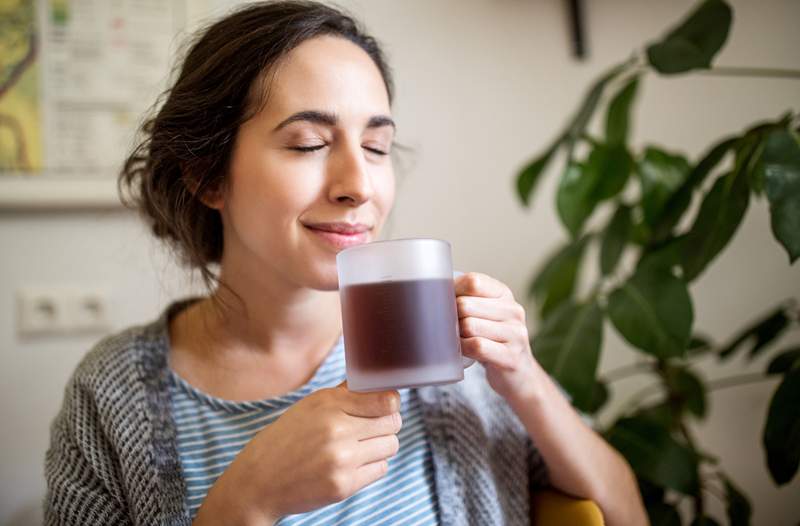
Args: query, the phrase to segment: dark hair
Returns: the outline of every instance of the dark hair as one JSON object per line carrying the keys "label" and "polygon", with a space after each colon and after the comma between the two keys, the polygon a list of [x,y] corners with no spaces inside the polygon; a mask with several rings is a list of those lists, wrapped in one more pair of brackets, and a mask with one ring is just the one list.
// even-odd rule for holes
{"label": "dark hair", "polygon": [[221,259],[224,241],[220,213],[201,202],[201,196],[222,189],[227,177],[232,149],[240,125],[259,111],[266,101],[269,82],[267,75],[282,58],[304,41],[317,36],[330,35],[342,37],[361,47],[372,59],[380,71],[391,103],[393,95],[391,73],[378,43],[350,16],[340,10],[317,2],[292,0],[250,4],[217,21],[198,34],[185,57],[175,84],[161,95],[166,99],[154,118],[147,119],[140,130],[145,136],[125,162],[118,181],[123,203],[140,211],[156,236],[173,247],[184,264],[199,270],[207,287],[219,280],[209,267]]}

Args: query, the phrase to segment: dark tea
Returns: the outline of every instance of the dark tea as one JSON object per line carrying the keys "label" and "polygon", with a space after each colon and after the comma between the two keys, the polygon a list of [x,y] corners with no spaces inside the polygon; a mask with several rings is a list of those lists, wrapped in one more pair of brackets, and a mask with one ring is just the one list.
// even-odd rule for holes
{"label": "dark tea", "polygon": [[411,370],[420,371],[419,384],[426,383],[424,370],[432,371],[442,367],[453,370],[456,380],[462,377],[460,345],[453,279],[418,279],[420,280],[386,281],[346,286],[340,291],[347,357],[348,374],[368,375],[385,372]]}

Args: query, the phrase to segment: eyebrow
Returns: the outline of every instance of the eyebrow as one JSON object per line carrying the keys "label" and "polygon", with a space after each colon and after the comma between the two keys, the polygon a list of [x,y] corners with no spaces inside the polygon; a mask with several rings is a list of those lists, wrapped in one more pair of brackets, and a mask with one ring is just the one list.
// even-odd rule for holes
{"label": "eyebrow", "polygon": [[[303,121],[330,126],[336,126],[339,120],[336,114],[328,112],[313,110],[309,110],[296,113],[282,121],[273,131],[277,131],[294,122]],[[390,126],[396,130],[395,122],[389,117],[385,115],[377,115],[371,117],[367,124],[367,128],[377,128],[385,126]]]}

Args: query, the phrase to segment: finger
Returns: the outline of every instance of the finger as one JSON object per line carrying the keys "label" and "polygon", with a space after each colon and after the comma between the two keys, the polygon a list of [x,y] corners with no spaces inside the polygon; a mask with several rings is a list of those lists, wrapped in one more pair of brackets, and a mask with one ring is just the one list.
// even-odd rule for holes
{"label": "finger", "polygon": [[491,364],[499,368],[509,370],[513,369],[512,356],[503,344],[485,338],[477,337],[470,338],[461,338],[461,349],[464,356],[472,358],[484,364]]}
{"label": "finger", "polygon": [[375,437],[389,435],[398,433],[402,427],[402,415],[398,412],[393,414],[373,418],[355,417],[351,417],[354,428],[355,437],[359,440],[363,440],[370,439]]}
{"label": "finger", "polygon": [[506,301],[499,301],[495,298],[488,298],[464,295],[456,297],[457,309],[459,318],[470,316],[482,318],[494,321],[504,321],[515,320],[525,322],[526,318],[526,314],[525,310],[519,303]]}
{"label": "finger", "polygon": [[399,392],[396,390],[362,393],[353,392],[346,389],[341,389],[340,408],[347,414],[358,417],[378,417],[390,415],[399,412],[401,407],[401,400]]}
{"label": "finger", "polygon": [[356,471],[355,478],[356,486],[359,490],[384,477],[388,472],[388,461],[383,460],[360,466]]}
{"label": "finger", "polygon": [[511,290],[503,283],[485,274],[473,272],[469,272],[454,279],[454,288],[456,296],[464,295],[497,298],[510,296],[513,297]]}
{"label": "finger", "polygon": [[527,334],[527,328],[518,323],[493,321],[475,317],[467,317],[459,319],[459,333],[462,338],[477,337],[483,337],[501,343],[506,343],[516,341],[521,338],[527,338],[523,331]]}
{"label": "finger", "polygon": [[359,442],[355,459],[355,464],[360,466],[383,460],[389,459],[397,454],[400,446],[398,437],[395,435],[388,435],[377,437]]}

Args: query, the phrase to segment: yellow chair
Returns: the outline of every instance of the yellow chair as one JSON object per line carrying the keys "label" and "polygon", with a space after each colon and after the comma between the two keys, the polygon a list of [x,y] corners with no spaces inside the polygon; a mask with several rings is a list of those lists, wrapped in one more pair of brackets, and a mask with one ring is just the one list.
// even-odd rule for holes
{"label": "yellow chair", "polygon": [[555,490],[542,490],[537,492],[532,496],[531,517],[531,525],[536,526],[603,526],[603,518],[599,507],[591,500],[573,498]]}

